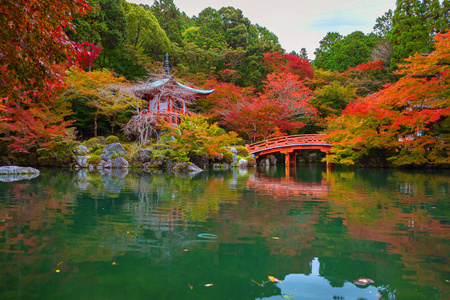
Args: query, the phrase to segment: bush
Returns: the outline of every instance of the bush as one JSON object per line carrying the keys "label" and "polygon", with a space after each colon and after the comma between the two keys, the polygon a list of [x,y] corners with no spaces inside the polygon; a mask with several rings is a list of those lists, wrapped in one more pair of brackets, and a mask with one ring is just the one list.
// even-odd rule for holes
{"label": "bush", "polygon": [[236,155],[243,157],[248,157],[249,155],[249,153],[246,147],[244,146],[237,146],[236,149],[238,152],[238,154]]}
{"label": "bush", "polygon": [[91,164],[99,164],[102,160],[102,158],[98,155],[94,155],[96,154],[92,155],[91,155],[88,160],[88,163]]}
{"label": "bush", "polygon": [[97,149],[94,153],[95,155],[99,155],[103,153],[103,149],[99,149],[101,148]]}
{"label": "bush", "polygon": [[248,156],[244,159],[246,159],[248,163],[248,166],[255,166],[256,164],[256,159],[252,156]]}
{"label": "bush", "polygon": [[83,142],[82,144],[86,146],[88,148],[95,148],[98,143],[98,138],[94,137],[95,138],[92,138],[88,140]]}
{"label": "bush", "polygon": [[230,151],[226,151],[223,156],[223,159],[224,163],[231,164],[233,162],[234,158],[234,156],[232,152]]}
{"label": "bush", "polygon": [[119,138],[115,136],[111,135],[112,136],[108,136],[105,141],[107,145],[108,144],[115,143],[119,142]]}

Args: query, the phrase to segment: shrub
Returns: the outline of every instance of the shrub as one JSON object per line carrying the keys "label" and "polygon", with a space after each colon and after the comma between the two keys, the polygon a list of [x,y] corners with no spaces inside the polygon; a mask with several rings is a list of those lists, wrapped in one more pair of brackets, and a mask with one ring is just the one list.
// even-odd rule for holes
{"label": "shrub", "polygon": [[246,159],[248,163],[248,166],[255,166],[256,164],[256,159],[252,156],[248,156],[244,159]]}
{"label": "shrub", "polygon": [[89,157],[88,162],[90,164],[99,164],[102,160],[102,158],[98,155],[97,155],[94,154]]}
{"label": "shrub", "polygon": [[102,154],[103,150],[104,149],[99,149],[101,148],[97,149],[94,153],[95,155],[99,155]]}
{"label": "shrub", "polygon": [[111,135],[112,136],[108,136],[105,141],[107,145],[108,144],[115,143],[119,142],[119,138],[115,136]]}
{"label": "shrub", "polygon": [[88,140],[83,142],[83,146],[84,145],[89,148],[95,148],[95,147],[98,143],[98,138],[94,138],[96,137],[92,138]]}
{"label": "shrub", "polygon": [[237,156],[245,157],[249,156],[249,153],[246,147],[244,146],[237,146],[236,149],[238,152]]}
{"label": "shrub", "polygon": [[226,151],[223,156],[223,159],[224,163],[231,164],[233,161],[234,156],[232,152],[230,151]]}

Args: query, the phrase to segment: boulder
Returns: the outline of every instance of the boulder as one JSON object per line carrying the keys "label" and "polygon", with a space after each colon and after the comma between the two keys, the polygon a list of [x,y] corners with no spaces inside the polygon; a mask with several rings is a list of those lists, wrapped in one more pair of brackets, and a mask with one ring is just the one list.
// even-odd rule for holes
{"label": "boulder", "polygon": [[239,168],[246,168],[248,164],[248,161],[245,159],[241,159],[237,162],[239,163],[237,164]]}
{"label": "boulder", "polygon": [[269,161],[269,164],[272,165],[276,165],[277,161],[276,157],[274,156],[270,156],[268,157]]}
{"label": "boulder", "polygon": [[123,157],[117,157],[113,162],[112,167],[115,168],[128,168],[129,164]]}
{"label": "boulder", "polygon": [[236,148],[232,147],[224,147],[227,149],[233,153],[233,154],[237,156],[238,152]]}
{"label": "boulder", "polygon": [[88,162],[89,156],[87,155],[80,155],[76,157],[76,165],[82,168],[87,168],[88,166]]}
{"label": "boulder", "polygon": [[203,171],[203,170],[194,164],[186,162],[179,162],[174,164],[173,171],[176,173],[190,173],[188,174],[197,173]]}
{"label": "boulder", "polygon": [[152,150],[148,149],[142,149],[140,150],[139,151],[139,161],[143,163],[145,163],[149,162],[152,156]]}
{"label": "boulder", "polygon": [[107,145],[106,145],[103,151],[102,155],[104,156],[100,155],[104,161],[105,160],[109,159],[116,155],[122,156],[126,154],[127,153],[123,147],[120,143],[112,143]]}
{"label": "boulder", "polygon": [[158,158],[154,158],[150,160],[150,165],[153,167],[158,168],[162,168],[165,164],[164,159],[160,157],[156,157]]}
{"label": "boulder", "polygon": [[29,167],[7,166],[3,166],[5,167],[0,167],[0,181],[3,182],[10,182],[24,180],[29,180],[37,177],[40,175],[40,171],[36,169]]}
{"label": "boulder", "polygon": [[113,164],[113,160],[111,159],[109,159],[105,161],[102,161],[104,169],[105,168],[112,168]]}
{"label": "boulder", "polygon": [[76,155],[82,156],[86,155],[90,153],[89,149],[84,145],[80,145],[76,147],[73,151]]}

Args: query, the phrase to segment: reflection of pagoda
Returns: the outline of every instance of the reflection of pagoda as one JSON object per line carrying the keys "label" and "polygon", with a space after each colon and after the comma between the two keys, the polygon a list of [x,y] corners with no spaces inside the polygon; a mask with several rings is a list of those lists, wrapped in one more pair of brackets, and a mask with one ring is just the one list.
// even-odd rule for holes
{"label": "reflection of pagoda", "polygon": [[180,120],[180,115],[188,113],[187,104],[199,98],[209,95],[216,90],[201,90],[181,84],[174,79],[169,73],[169,63],[168,54],[166,54],[165,67],[165,75],[163,79],[148,83],[143,84],[135,87],[134,91],[137,96],[142,99],[148,101],[147,107],[143,109],[144,114],[149,112],[162,117],[175,124],[179,124]]}

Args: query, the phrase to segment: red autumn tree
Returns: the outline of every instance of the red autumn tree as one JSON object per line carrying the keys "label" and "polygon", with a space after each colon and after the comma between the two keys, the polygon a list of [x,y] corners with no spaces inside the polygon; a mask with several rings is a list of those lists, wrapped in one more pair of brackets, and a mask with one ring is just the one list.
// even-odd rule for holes
{"label": "red autumn tree", "polygon": [[264,53],[263,60],[265,65],[269,72],[280,73],[291,73],[295,75],[299,76],[299,79],[303,79],[307,78],[312,79],[314,75],[314,72],[308,59],[306,59],[290,54],[282,54],[278,52],[272,53]]}
{"label": "red autumn tree", "polygon": [[[450,32],[436,35],[435,51],[426,56],[417,54],[405,60],[410,64],[403,65],[397,74],[403,76],[396,83],[389,86],[377,93],[349,104],[342,116],[330,121],[328,138],[335,143],[332,149],[333,155],[328,157],[330,162],[344,163],[351,164],[369,149],[373,148],[390,149],[392,153],[389,159],[394,165],[429,164],[437,165],[450,163],[449,151],[450,133],[450,103],[449,99],[450,91],[450,68],[448,63],[450,59]],[[357,153],[353,152],[352,148],[359,148],[363,151]]]}
{"label": "red autumn tree", "polygon": [[202,85],[202,89],[210,90],[214,90],[216,91],[207,97],[203,98],[197,100],[197,106],[200,108],[201,112],[209,115],[212,117],[217,118],[219,115],[219,111],[227,108],[234,104],[243,102],[247,99],[252,96],[254,91],[253,87],[247,87],[245,88],[237,86],[232,83],[219,82],[215,77],[211,77],[206,83]]}
{"label": "red autumn tree", "polygon": [[72,64],[76,56],[75,48],[63,29],[74,29],[71,22],[73,13],[84,14],[89,7],[87,0],[63,0],[59,1],[47,0],[6,0],[0,2],[0,25],[1,29],[0,34],[0,96],[7,97],[9,102],[21,101],[22,102],[33,101],[37,99],[42,100],[48,98],[47,93],[51,93],[55,85],[61,84],[61,70],[57,64]]}
{"label": "red autumn tree", "polygon": [[92,44],[85,41],[84,42],[80,44],[76,43],[74,44],[77,51],[77,59],[80,66],[85,69],[88,69],[89,73],[91,70],[92,66],[94,66],[94,62],[100,54],[102,48],[101,47],[97,47],[93,44]]}
{"label": "red autumn tree", "polygon": [[[0,99],[3,99],[8,119],[1,127],[6,136],[12,131],[15,146],[18,139],[24,138],[27,142],[18,144],[31,146],[34,142],[44,145],[41,140],[50,139],[56,135],[64,133],[52,126],[64,126],[69,125],[62,121],[56,121],[56,116],[49,116],[44,119],[39,111],[44,111],[48,114],[52,114],[53,110],[51,104],[56,98],[57,91],[64,85],[63,78],[65,66],[74,64],[76,59],[76,53],[74,45],[68,38],[64,29],[74,29],[72,23],[72,15],[77,13],[83,15],[90,8],[86,0],[6,0],[0,2],[0,67]],[[33,130],[39,128],[34,134],[30,135],[26,132],[25,126]],[[27,151],[20,147],[12,146],[15,151]]]}
{"label": "red autumn tree", "polygon": [[299,77],[290,73],[269,74],[268,79],[265,83],[264,93],[251,97],[245,98],[241,101],[236,102],[223,107],[219,110],[224,124],[229,128],[239,133],[251,142],[270,138],[273,133],[280,135],[292,129],[298,129],[305,125],[304,120],[316,114],[316,110],[308,102],[312,93],[299,79]]}

